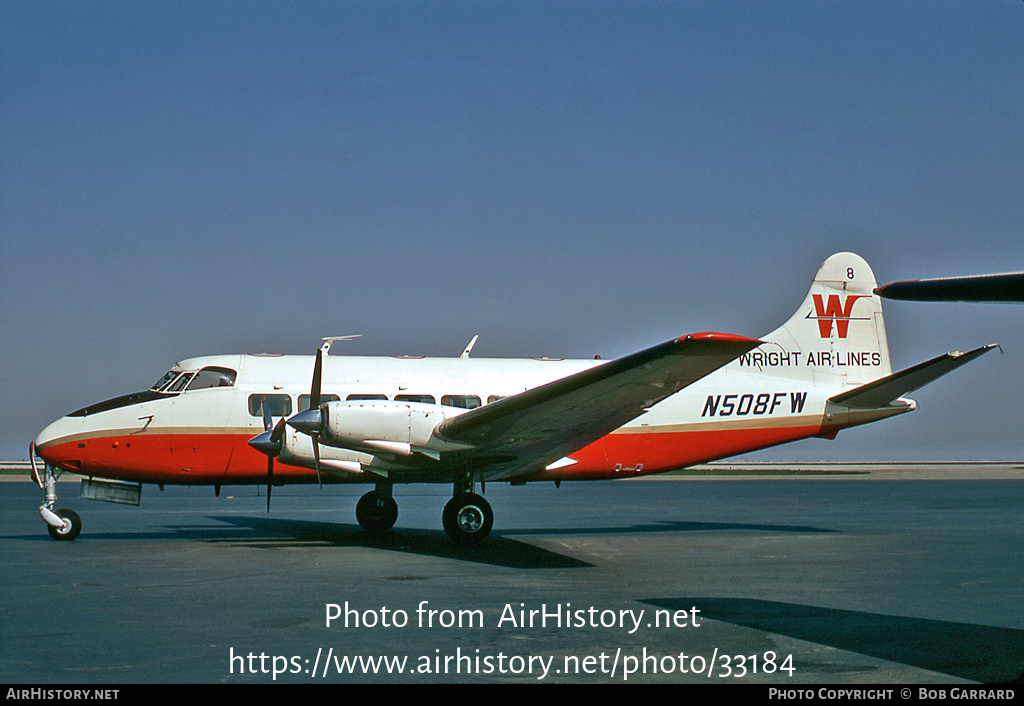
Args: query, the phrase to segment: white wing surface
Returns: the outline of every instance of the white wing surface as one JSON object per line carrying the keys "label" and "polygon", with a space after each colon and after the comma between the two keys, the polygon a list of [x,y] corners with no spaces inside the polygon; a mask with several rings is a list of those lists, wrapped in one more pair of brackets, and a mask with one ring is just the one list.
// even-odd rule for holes
{"label": "white wing surface", "polygon": [[508,479],[535,472],[597,440],[644,413],[649,408],[761,344],[760,340],[720,333],[698,333],[681,337],[504,399],[442,422],[434,432],[441,440],[467,446],[467,451],[445,453],[445,460],[464,467],[466,471],[486,480]]}

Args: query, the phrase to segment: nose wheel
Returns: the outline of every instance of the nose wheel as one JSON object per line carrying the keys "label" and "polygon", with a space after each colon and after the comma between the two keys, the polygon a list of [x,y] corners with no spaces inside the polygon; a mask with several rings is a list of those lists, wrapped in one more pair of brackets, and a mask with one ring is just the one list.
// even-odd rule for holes
{"label": "nose wheel", "polygon": [[56,482],[57,478],[49,464],[45,465],[42,479],[36,467],[34,441],[29,445],[29,456],[32,467],[31,476],[33,480],[45,494],[44,503],[40,506],[39,511],[42,518],[47,525],[48,532],[53,539],[60,541],[68,541],[73,540],[80,534],[82,522],[78,514],[70,509],[53,510],[56,500]]}
{"label": "nose wheel", "polygon": [[69,541],[75,539],[81,530],[82,524],[80,517],[76,512],[70,509],[62,509],[52,513],[62,522],[60,527],[50,524],[47,519],[47,528],[50,535],[53,539],[60,541]]}

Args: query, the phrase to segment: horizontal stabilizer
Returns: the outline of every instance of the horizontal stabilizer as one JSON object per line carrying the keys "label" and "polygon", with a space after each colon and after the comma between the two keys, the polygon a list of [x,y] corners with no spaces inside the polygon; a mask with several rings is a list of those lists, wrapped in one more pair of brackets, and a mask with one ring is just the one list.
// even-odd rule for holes
{"label": "horizontal stabilizer", "polygon": [[923,386],[995,348],[998,344],[990,344],[967,352],[957,351],[947,353],[932,359],[832,397],[828,401],[853,409],[878,409]]}

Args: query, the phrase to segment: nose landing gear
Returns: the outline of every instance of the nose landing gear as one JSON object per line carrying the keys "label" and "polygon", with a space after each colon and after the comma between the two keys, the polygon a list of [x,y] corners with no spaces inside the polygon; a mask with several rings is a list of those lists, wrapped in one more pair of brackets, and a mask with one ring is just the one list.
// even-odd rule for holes
{"label": "nose landing gear", "polygon": [[70,509],[53,510],[56,500],[56,481],[60,474],[55,475],[52,468],[47,463],[44,467],[44,474],[41,479],[36,467],[34,441],[29,444],[29,456],[32,467],[31,477],[45,494],[44,504],[39,507],[40,514],[45,523],[52,538],[59,541],[70,541],[75,539],[81,531],[82,523],[78,514]]}

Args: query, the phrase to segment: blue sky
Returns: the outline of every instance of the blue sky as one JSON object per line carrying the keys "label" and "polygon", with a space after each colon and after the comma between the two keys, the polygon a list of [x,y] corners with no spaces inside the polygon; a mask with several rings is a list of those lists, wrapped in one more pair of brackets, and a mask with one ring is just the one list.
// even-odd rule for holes
{"label": "blue sky", "polygon": [[[411,2],[61,2],[0,2],[0,439],[0,457],[24,459],[28,442],[51,420],[88,403],[147,387],[177,360],[210,352],[313,352],[323,335],[365,334],[342,349],[353,354],[458,354],[475,333],[477,356],[615,357],[686,332],[712,329],[757,336],[780,325],[801,301],[817,267],[832,252],[851,249],[869,260],[879,281],[1024,269],[1024,6],[1019,1],[851,2]],[[1023,458],[1024,306],[890,303],[885,310],[895,367],[903,367],[945,351],[999,342],[1005,354],[991,354],[914,395],[922,408],[906,417],[761,454],[755,458],[844,460]]]}

